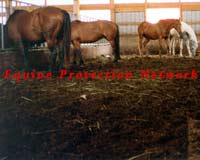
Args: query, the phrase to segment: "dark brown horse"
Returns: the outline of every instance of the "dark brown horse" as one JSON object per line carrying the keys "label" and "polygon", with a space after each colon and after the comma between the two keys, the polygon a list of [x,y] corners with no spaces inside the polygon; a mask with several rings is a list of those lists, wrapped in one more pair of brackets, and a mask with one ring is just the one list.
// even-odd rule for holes
{"label": "dark brown horse", "polygon": [[[162,39],[168,40],[169,33],[172,28],[175,28],[180,34],[181,30],[181,25],[180,20],[176,19],[166,19],[164,20],[160,20],[158,23],[154,24],[147,22],[142,22],[139,26],[138,28],[139,44],[138,46],[140,55],[142,55],[142,51],[141,51],[144,46],[144,50],[147,44],[150,40],[155,40],[159,39],[159,47],[160,45],[159,53],[160,57],[161,55]],[[144,42],[143,43],[143,38],[145,38]],[[168,43],[167,41],[167,45],[168,47]]]}
{"label": "dark brown horse", "polygon": [[120,51],[119,40],[119,31],[118,26],[114,23],[110,21],[101,20],[90,22],[83,22],[76,20],[77,21],[73,21],[71,27],[72,27],[71,38],[72,43],[75,49],[74,52],[74,58],[73,60],[75,64],[76,62],[76,56],[78,53],[80,62],[81,65],[83,62],[82,55],[81,57],[80,43],[90,43],[95,42],[100,39],[104,38],[109,41],[111,46],[112,46],[114,54],[114,62],[117,62],[120,58],[120,54],[119,49]]}
{"label": "dark brown horse", "polygon": [[23,10],[16,10],[9,18],[6,25],[7,27],[7,32],[9,37],[13,42],[19,46],[20,51],[24,56],[24,62],[27,70],[29,69],[28,58],[28,49],[31,44],[39,42],[44,42],[46,41],[51,53],[50,57],[51,63],[50,69],[52,72],[55,68],[56,58],[56,48],[59,47],[59,68],[63,68],[64,58],[64,52],[66,52],[67,59],[69,57],[70,47],[70,42],[71,24],[69,15],[66,11],[53,7],[45,7],[39,8],[34,10],[30,12]]}

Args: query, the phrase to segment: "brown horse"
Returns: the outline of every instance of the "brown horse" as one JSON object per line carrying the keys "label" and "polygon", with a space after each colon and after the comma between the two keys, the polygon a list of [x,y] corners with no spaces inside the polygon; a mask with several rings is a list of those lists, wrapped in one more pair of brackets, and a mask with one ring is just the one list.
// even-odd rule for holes
{"label": "brown horse", "polygon": [[101,20],[90,22],[82,22],[78,20],[74,20],[76,21],[73,21],[71,27],[72,27],[71,36],[71,41],[75,49],[74,51],[74,55],[73,62],[76,63],[76,55],[78,54],[79,56],[80,64],[83,64],[83,60],[81,55],[80,44],[81,43],[90,43],[95,42],[100,39],[103,38],[104,38],[109,41],[113,49],[114,55],[115,55],[114,62],[116,62],[120,59],[120,55],[119,50],[120,50],[119,43],[119,31],[118,26],[114,23],[110,21]]}
{"label": "brown horse", "polygon": [[[142,55],[142,51],[141,51],[144,46],[144,50],[147,44],[150,40],[155,40],[159,39],[159,47],[160,45],[159,53],[160,57],[161,55],[162,39],[165,39],[167,43],[167,47],[168,46],[168,42],[167,42],[170,30],[173,28],[175,28],[180,34],[181,30],[181,25],[180,20],[176,19],[166,19],[164,20],[160,20],[158,23],[154,24],[147,22],[142,22],[139,26],[138,28],[139,44],[138,46],[140,55]],[[143,36],[145,39],[144,43],[143,41]]]}
{"label": "brown horse", "polygon": [[47,42],[48,47],[51,53],[50,58],[51,60],[50,69],[52,72],[55,68],[56,58],[56,47],[59,47],[59,68],[63,68],[64,58],[64,52],[66,52],[67,59],[69,58],[70,46],[71,25],[70,18],[69,14],[65,11],[54,7],[45,7],[39,8],[34,10],[30,12],[23,10],[16,10],[9,18],[6,25],[7,27],[7,31],[9,39],[13,41],[14,43],[18,45],[20,51],[24,57],[25,68],[29,70],[28,57],[28,49],[30,45],[39,42]]}

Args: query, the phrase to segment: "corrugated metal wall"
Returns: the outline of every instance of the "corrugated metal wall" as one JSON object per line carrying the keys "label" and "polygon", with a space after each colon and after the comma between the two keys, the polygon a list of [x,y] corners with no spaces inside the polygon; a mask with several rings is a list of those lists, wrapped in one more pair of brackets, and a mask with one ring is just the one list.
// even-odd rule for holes
{"label": "corrugated metal wall", "polygon": [[[115,14],[116,16],[116,23],[119,24],[120,32],[121,35],[136,34],[137,34],[137,31],[138,25],[133,23],[142,23],[140,22],[144,21],[144,12],[119,12]],[[195,24],[195,22],[200,22],[200,11],[183,11],[182,16],[183,14],[183,21],[191,25],[191,26],[194,30],[196,34],[200,34],[200,24]]]}
{"label": "corrugated metal wall", "polygon": [[195,32],[196,34],[200,34],[200,24],[195,24],[195,22],[200,22],[200,11],[183,11],[183,21],[191,25],[191,26]]}
{"label": "corrugated metal wall", "polygon": [[144,21],[144,12],[119,12],[115,14],[116,18],[116,23],[119,24],[120,34],[124,35],[129,34],[137,34],[137,31],[138,25],[133,23],[140,23],[143,21]]}

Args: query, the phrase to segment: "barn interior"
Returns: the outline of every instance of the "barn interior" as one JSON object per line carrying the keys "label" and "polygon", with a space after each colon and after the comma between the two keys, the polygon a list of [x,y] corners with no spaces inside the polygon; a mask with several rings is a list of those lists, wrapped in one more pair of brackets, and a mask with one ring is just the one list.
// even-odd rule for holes
{"label": "barn interior", "polygon": [[[143,0],[139,1],[133,0],[107,0],[98,2],[87,0],[36,0],[32,1],[24,0],[1,0],[0,5],[0,67],[0,160],[41,160],[45,159],[52,160],[109,160],[113,159],[120,160],[194,160],[200,159],[200,89],[200,63],[199,46],[195,57],[189,57],[185,45],[183,51],[184,57],[179,57],[179,45],[176,46],[176,56],[168,56],[165,44],[162,48],[162,58],[158,54],[159,49],[158,40],[150,41],[147,47],[148,55],[140,56],[138,50],[138,25],[144,21],[155,21],[158,14],[163,18],[179,18],[191,26],[199,42],[200,34],[200,0],[167,0],[163,1],[155,0]],[[26,72],[22,55],[13,47],[7,47],[5,28],[6,21],[15,10],[20,9],[31,11],[44,6],[54,6],[67,11],[70,15],[71,21],[76,19],[89,22],[101,19],[109,20],[116,23],[119,27],[120,37],[120,50],[121,60],[117,63],[113,63],[112,49],[108,41],[102,39],[94,43],[81,44],[81,49],[85,64],[81,66],[72,64],[72,57],[69,64],[65,65],[67,72],[73,72],[75,76],[70,79],[68,75],[61,79],[58,73],[50,78],[39,78],[35,77],[23,78],[22,74]],[[32,70],[29,75],[40,72],[46,75],[50,64],[49,53],[46,43],[29,49],[30,53],[29,58]],[[83,78],[84,72],[110,74],[110,78]],[[127,72],[131,72],[132,76],[128,78],[122,76]],[[170,78],[166,78],[169,72],[174,75]],[[9,78],[5,76],[8,70],[10,71]],[[174,10],[176,14],[168,14]],[[71,57],[73,50],[73,46],[71,46]]]}

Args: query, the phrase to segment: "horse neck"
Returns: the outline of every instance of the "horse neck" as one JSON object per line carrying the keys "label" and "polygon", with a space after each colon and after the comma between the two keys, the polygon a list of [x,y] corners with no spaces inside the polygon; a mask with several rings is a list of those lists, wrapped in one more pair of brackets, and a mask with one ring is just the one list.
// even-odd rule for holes
{"label": "horse neck", "polygon": [[192,27],[187,24],[183,22],[181,22],[181,31],[183,32],[187,32],[189,34],[190,40],[191,40],[198,44],[197,38],[192,28],[190,28]]}
{"label": "horse neck", "polygon": [[177,37],[179,37],[179,34],[175,28],[172,28],[170,31],[170,35]]}
{"label": "horse neck", "polygon": [[174,27],[172,27],[173,23],[158,23],[159,26],[161,31],[162,31],[163,34],[169,34],[170,30]]}

